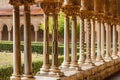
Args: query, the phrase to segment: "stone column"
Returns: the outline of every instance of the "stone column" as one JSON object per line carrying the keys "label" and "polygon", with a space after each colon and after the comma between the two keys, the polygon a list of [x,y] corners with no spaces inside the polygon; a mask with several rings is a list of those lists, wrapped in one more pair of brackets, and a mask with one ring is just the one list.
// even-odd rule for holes
{"label": "stone column", "polygon": [[8,41],[11,41],[11,31],[8,31]]}
{"label": "stone column", "polygon": [[68,68],[70,63],[69,54],[69,17],[66,13],[64,16],[64,60],[61,67],[66,68]]}
{"label": "stone column", "polygon": [[116,25],[111,26],[113,27],[113,50],[112,57],[113,59],[117,59],[118,58],[117,51],[117,42],[116,38],[117,40],[116,31],[117,33],[116,29]]}
{"label": "stone column", "polygon": [[94,66],[93,62],[92,64],[91,55],[91,27],[90,18],[86,18],[85,25],[86,23],[85,27],[86,26],[87,31],[86,35],[87,33],[87,40],[86,45],[86,49],[87,53],[86,51],[86,57],[85,64],[92,66]]}
{"label": "stone column", "polygon": [[50,75],[54,75],[61,76],[63,75],[60,71],[58,67],[58,14],[57,13],[53,13],[52,15],[53,19],[53,25],[52,38],[52,65],[50,71]]}
{"label": "stone column", "polygon": [[25,19],[24,24],[24,74],[22,78],[22,80],[34,80],[34,78],[32,74],[32,60],[31,47],[31,26],[30,28],[31,24],[30,11],[30,5],[24,5],[24,21]]}
{"label": "stone column", "polygon": [[77,21],[77,17],[76,16],[72,16],[72,33],[70,34],[72,34],[71,47],[71,61],[70,68],[75,69],[79,69],[79,66],[77,62],[77,46],[76,37],[76,33]]}
{"label": "stone column", "polygon": [[111,29],[112,25],[110,24],[109,23],[110,28],[109,26],[109,41],[110,53],[111,58],[112,56],[112,30],[111,32],[112,28]]}
{"label": "stone column", "polygon": [[96,58],[95,49],[95,20],[93,18],[91,24],[92,24],[91,29],[91,58],[94,62]]}
{"label": "stone column", "polygon": [[20,46],[20,19],[19,6],[13,6],[13,73],[11,77],[10,76],[10,80],[21,80],[21,68],[20,70],[21,66],[21,59]]}
{"label": "stone column", "polygon": [[104,52],[105,44],[104,46],[105,42],[105,38],[104,40],[105,36],[105,28],[103,20],[101,23],[101,54],[103,58],[104,56]]}
{"label": "stone column", "polygon": [[0,31],[0,41],[2,41],[2,31]]}
{"label": "stone column", "polygon": [[48,14],[44,14],[44,35],[43,48],[43,65],[41,69],[41,73],[44,73],[49,72],[50,65],[49,62],[49,15]]}
{"label": "stone column", "polygon": [[82,65],[85,61],[83,60],[85,60],[84,56],[85,58],[84,49],[84,42],[85,40],[84,41],[85,37],[84,26],[85,28],[84,23],[84,18],[80,17],[80,55],[78,63],[80,65]]}
{"label": "stone column", "polygon": [[36,30],[35,32],[35,42],[37,42],[38,38],[38,34]]}
{"label": "stone column", "polygon": [[120,58],[120,23],[118,26],[118,55]]}
{"label": "stone column", "polygon": [[112,59],[110,55],[111,50],[110,49],[110,26],[108,22],[105,22],[106,32],[106,48],[105,61],[111,61]]}
{"label": "stone column", "polygon": [[97,54],[96,61],[104,62],[102,61],[104,61],[101,54],[101,20],[99,19],[96,20],[97,32]]}

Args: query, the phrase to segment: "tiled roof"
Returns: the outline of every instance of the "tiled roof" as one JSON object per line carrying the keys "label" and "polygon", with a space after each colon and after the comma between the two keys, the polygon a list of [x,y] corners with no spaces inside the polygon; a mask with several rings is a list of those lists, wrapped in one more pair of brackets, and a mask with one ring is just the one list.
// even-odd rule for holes
{"label": "tiled roof", "polygon": [[[43,14],[43,12],[41,8],[39,7],[32,6],[31,9],[31,15],[38,15]],[[0,16],[11,15],[12,15],[12,8],[1,8],[0,11]],[[22,6],[20,9],[20,14],[23,15],[23,12],[24,10]]]}

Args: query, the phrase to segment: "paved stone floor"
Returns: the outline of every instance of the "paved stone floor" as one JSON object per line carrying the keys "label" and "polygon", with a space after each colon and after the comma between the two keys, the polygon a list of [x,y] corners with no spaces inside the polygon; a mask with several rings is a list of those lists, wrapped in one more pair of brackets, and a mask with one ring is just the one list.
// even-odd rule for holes
{"label": "paved stone floor", "polygon": [[104,80],[120,80],[120,71],[110,77]]}

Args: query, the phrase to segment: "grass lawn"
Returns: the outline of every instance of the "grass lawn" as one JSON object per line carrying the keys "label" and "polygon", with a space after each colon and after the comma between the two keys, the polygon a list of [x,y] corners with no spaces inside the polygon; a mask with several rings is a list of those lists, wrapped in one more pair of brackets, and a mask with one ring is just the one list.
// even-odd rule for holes
{"label": "grass lawn", "polygon": [[[0,67],[5,66],[12,65],[13,64],[12,60],[13,62],[12,56],[13,58],[13,54],[8,52],[0,52]],[[33,53],[32,56],[32,60],[33,62],[40,61],[43,59],[42,55],[41,54]],[[25,54],[21,53],[22,60],[22,64],[24,61],[24,55]]]}

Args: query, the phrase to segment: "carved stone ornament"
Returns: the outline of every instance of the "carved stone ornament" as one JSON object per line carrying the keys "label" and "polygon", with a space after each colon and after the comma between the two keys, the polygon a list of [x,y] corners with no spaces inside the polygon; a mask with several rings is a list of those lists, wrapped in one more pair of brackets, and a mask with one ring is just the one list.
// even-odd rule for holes
{"label": "carved stone ornament", "polygon": [[12,5],[18,5],[18,6],[22,4],[21,1],[22,0],[9,0],[9,3]]}
{"label": "carved stone ornament", "polygon": [[21,0],[22,4],[24,4],[33,5],[35,2],[35,0]]}
{"label": "carved stone ornament", "polygon": [[80,11],[80,6],[73,6],[67,5],[69,6],[63,6],[62,9],[64,13],[70,16],[75,15],[79,15]]}
{"label": "carved stone ornament", "polygon": [[82,10],[81,10],[79,14],[80,17],[83,18],[93,18],[94,17],[94,13],[92,11]]}
{"label": "carved stone ornament", "polygon": [[45,13],[58,13],[60,10],[62,3],[58,2],[41,2],[40,5],[44,12]]}

